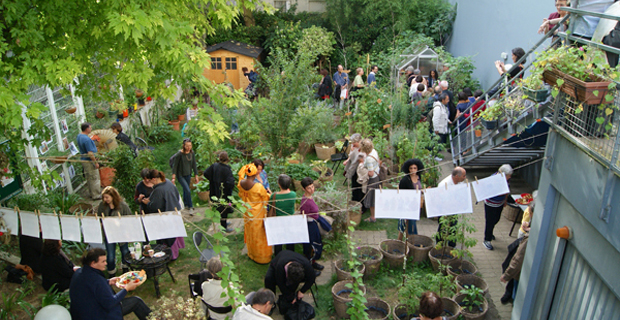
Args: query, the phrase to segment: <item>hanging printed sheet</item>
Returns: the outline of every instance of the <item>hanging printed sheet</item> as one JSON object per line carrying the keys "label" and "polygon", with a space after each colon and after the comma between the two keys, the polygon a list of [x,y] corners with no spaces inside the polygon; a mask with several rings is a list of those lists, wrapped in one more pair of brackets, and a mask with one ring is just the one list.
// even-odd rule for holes
{"label": "hanging printed sheet", "polygon": [[81,242],[81,233],[79,219],[77,216],[69,216],[65,215],[60,217],[61,226],[62,232],[62,236],[63,240]]}
{"label": "hanging printed sheet", "polygon": [[39,216],[41,227],[42,235],[43,239],[57,240],[61,240],[61,233],[60,224],[58,218],[55,214],[45,214],[41,213]]}
{"label": "hanging printed sheet", "polygon": [[19,214],[21,222],[21,227],[22,235],[38,238],[40,237],[39,222],[38,216],[33,212],[20,211]]}
{"label": "hanging printed sheet", "polygon": [[448,215],[468,213],[473,213],[471,192],[468,184],[462,182],[462,184],[442,186],[425,190],[425,202],[427,215],[429,218]]}
{"label": "hanging printed sheet", "polygon": [[183,220],[180,212],[165,212],[160,215],[156,213],[154,214],[143,215],[141,218],[149,240],[153,240],[166,239],[180,237],[187,237],[187,234]]}
{"label": "hanging printed sheet", "polygon": [[411,220],[420,220],[421,191],[417,190],[394,190],[375,190],[375,217],[378,218],[406,219]]}
{"label": "hanging printed sheet", "polygon": [[300,243],[309,243],[309,239],[308,226],[306,218],[304,215],[291,215],[289,216],[270,217],[264,219],[264,223],[268,245],[270,246],[283,244]]}
{"label": "hanging printed sheet", "polygon": [[146,240],[142,224],[142,220],[136,215],[134,216],[110,217],[106,217],[102,219],[103,226],[108,243],[137,242],[143,242]]}
{"label": "hanging printed sheet", "polygon": [[84,243],[103,243],[103,239],[102,234],[101,225],[100,221],[98,217],[85,216],[81,218],[82,231],[84,238]]}
{"label": "hanging printed sheet", "polygon": [[486,178],[472,182],[471,184],[473,188],[476,198],[478,202],[497,196],[502,195],[509,193],[509,189],[504,173],[500,174],[495,174]]}
{"label": "hanging printed sheet", "polygon": [[17,213],[15,210],[7,208],[1,208],[0,211],[0,216],[4,219],[6,226],[5,228],[1,227],[0,226],[0,231],[2,232],[6,232],[10,230],[11,235],[18,235],[18,218]]}

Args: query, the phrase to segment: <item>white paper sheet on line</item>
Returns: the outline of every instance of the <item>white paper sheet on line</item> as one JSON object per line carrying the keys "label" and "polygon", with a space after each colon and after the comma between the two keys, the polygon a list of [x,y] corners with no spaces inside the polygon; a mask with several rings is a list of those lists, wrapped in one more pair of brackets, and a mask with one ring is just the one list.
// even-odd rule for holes
{"label": "white paper sheet on line", "polygon": [[85,243],[99,243],[97,244],[103,243],[103,240],[100,220],[96,217],[82,217],[81,220],[82,234],[83,232],[84,239],[83,239]]}
{"label": "white paper sheet on line", "polygon": [[383,190],[381,191],[375,190],[375,217],[378,218],[406,219],[411,220],[420,220],[420,213],[421,191],[415,190]]}
{"label": "white paper sheet on line", "polygon": [[20,211],[19,214],[21,222],[21,227],[22,235],[30,236],[33,237],[38,238],[40,237],[39,222],[38,216],[32,212]]}
{"label": "white paper sheet on line", "polygon": [[509,194],[509,187],[504,174],[495,174],[486,178],[471,182],[476,198],[478,202],[500,195]]}
{"label": "white paper sheet on line", "polygon": [[1,210],[0,208],[0,216],[2,216],[5,222],[6,226],[6,228],[4,228],[0,227],[0,231],[5,232],[9,231],[10,229],[10,234],[14,235],[18,235],[18,218],[17,213],[15,210],[6,208],[2,208]]}
{"label": "white paper sheet on line", "polygon": [[304,215],[291,215],[290,216],[270,217],[264,219],[264,223],[268,245],[270,246],[282,244],[299,243],[309,243],[308,223]]}
{"label": "white paper sheet on line", "polygon": [[76,216],[65,216],[60,217],[62,236],[63,240],[81,242],[81,234],[79,218]]}
{"label": "white paper sheet on line", "polygon": [[182,237],[187,237],[187,234],[183,220],[181,215],[174,212],[165,212],[160,215],[158,214],[148,214],[141,217],[147,236],[150,241],[155,240]]}
{"label": "white paper sheet on line", "polygon": [[41,226],[42,234],[42,238],[44,239],[57,240],[61,240],[61,234],[60,223],[57,216],[52,214],[40,214],[39,218]]}
{"label": "white paper sheet on line", "polygon": [[134,216],[108,217],[102,219],[104,230],[108,243],[135,242],[143,242],[146,240],[142,224],[142,221],[138,215]]}
{"label": "white paper sheet on line", "polygon": [[472,213],[473,211],[471,192],[468,184],[464,183],[446,187],[442,186],[425,190],[425,202],[427,215],[429,218],[448,215],[468,213]]}

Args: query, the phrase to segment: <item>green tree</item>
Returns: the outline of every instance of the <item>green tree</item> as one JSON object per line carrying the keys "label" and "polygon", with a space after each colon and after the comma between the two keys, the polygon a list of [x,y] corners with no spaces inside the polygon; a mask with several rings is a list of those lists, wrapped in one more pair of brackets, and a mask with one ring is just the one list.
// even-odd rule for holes
{"label": "green tree", "polygon": [[[198,77],[210,64],[209,55],[196,43],[201,43],[207,35],[213,34],[217,28],[229,28],[235,17],[245,9],[255,9],[258,0],[235,1],[219,0],[155,0],[151,1],[131,0],[85,1],[6,0],[0,3],[0,25],[2,29],[0,51],[0,73],[5,82],[0,88],[0,135],[11,141],[3,151],[20,164],[17,171],[29,173],[36,185],[38,172],[32,170],[17,156],[25,144],[32,143],[37,146],[50,133],[37,118],[45,107],[39,103],[31,103],[26,93],[30,85],[61,87],[73,84],[78,95],[91,96],[112,100],[122,88],[140,88],[155,96],[172,97],[177,90],[176,85],[184,85],[193,80],[203,82],[214,98],[226,90]],[[33,125],[29,137],[21,137],[22,112]],[[223,99],[236,99],[225,94]]]}

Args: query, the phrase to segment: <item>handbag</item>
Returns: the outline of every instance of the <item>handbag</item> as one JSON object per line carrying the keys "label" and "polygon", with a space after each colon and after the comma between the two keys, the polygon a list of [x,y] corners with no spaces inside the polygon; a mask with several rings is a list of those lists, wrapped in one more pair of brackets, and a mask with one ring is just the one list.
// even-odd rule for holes
{"label": "handbag", "polygon": [[332,230],[332,226],[331,225],[323,216],[319,215],[317,221],[322,229],[328,232],[329,232]]}
{"label": "handbag", "polygon": [[315,318],[315,311],[313,307],[309,304],[301,300],[299,300],[290,308],[287,311],[285,315],[285,320],[307,320]]}
{"label": "handbag", "polygon": [[267,217],[275,217],[276,215],[276,210],[275,205],[276,195],[274,192],[273,197],[273,201],[274,203],[269,206],[269,211],[268,209]]}

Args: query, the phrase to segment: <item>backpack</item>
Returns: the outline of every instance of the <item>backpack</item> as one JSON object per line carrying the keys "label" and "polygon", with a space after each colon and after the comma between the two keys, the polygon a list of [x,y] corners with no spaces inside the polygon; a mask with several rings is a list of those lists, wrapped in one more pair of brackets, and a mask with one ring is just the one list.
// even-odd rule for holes
{"label": "backpack", "polygon": [[[620,48],[620,23],[617,23],[615,27],[611,30],[609,34],[602,39],[602,43],[616,48]],[[619,55],[611,52],[606,52],[607,57],[609,65],[613,68],[617,67]]]}
{"label": "backpack", "polygon": [[175,161],[180,152],[179,150],[178,152],[172,155],[169,159],[169,164],[171,169],[173,169]]}
{"label": "backpack", "polygon": [[434,104],[430,109],[426,116],[426,119],[429,125],[429,128],[431,132],[434,132],[433,124],[432,117],[433,119],[434,106]]}
{"label": "backpack", "polygon": [[253,83],[257,81],[258,79],[258,74],[254,71],[250,71],[248,75],[248,77],[249,81]]}

